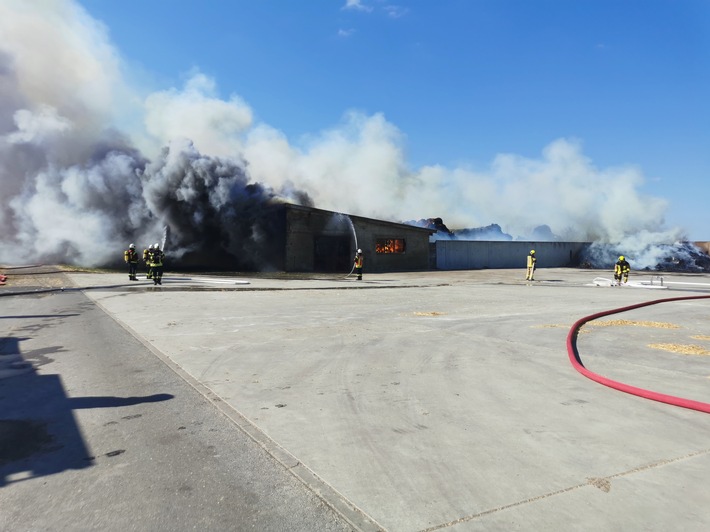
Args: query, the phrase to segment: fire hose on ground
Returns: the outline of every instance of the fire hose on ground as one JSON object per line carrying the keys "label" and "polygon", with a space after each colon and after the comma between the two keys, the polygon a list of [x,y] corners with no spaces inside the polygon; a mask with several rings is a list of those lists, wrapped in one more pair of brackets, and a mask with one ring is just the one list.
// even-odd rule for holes
{"label": "fire hose on ground", "polygon": [[706,413],[710,413],[710,404],[660,393],[636,387],[607,378],[589,370],[583,365],[576,345],[576,341],[579,330],[586,323],[598,318],[631,310],[661,303],[701,299],[710,299],[710,296],[688,296],[655,300],[601,312],[584,317],[573,324],[567,336],[567,349],[570,361],[575,369],[584,376],[596,382],[614,389],[644,398]]}

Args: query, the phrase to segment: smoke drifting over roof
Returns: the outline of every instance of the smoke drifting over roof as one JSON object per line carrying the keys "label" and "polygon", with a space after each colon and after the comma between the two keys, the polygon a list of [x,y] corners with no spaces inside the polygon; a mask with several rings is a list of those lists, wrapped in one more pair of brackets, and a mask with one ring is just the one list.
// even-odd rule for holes
{"label": "smoke drifting over roof", "polygon": [[272,202],[289,202],[390,220],[417,219],[428,213],[440,214],[451,228],[472,228],[499,223],[503,232],[521,239],[543,223],[560,239],[615,244],[633,259],[635,253],[656,244],[673,244],[683,233],[664,228],[665,201],[639,193],[645,179],[637,167],[597,169],[574,140],[553,140],[537,160],[510,154],[497,155],[486,171],[432,165],[412,170],[405,159],[403,134],[380,114],[347,113],[338,127],[317,134],[297,147],[271,125],[255,123],[249,105],[237,96],[221,99],[213,80],[196,71],[183,87],[144,93],[128,84],[120,54],[109,41],[105,28],[71,0],[40,2],[5,0],[0,7],[0,262],[57,261],[96,266],[114,261],[131,241],[140,247],[161,240],[166,226],[169,230],[168,251],[176,256],[186,252],[223,252],[257,261],[254,243],[259,239],[258,210]]}
{"label": "smoke drifting over roof", "polygon": [[[238,148],[229,155],[229,142],[251,122],[251,112],[236,98],[226,103],[210,96],[214,83],[196,74],[181,92],[173,90],[149,94],[142,109],[126,107],[123,101],[135,101],[135,95],[122,81],[118,56],[109,43],[101,26],[70,2],[29,3],[9,1],[0,5],[0,150],[1,216],[0,261],[12,263],[32,261],[66,262],[92,266],[116,263],[129,243],[134,241],[139,247],[162,241],[166,226],[169,231],[168,252],[174,257],[194,251],[220,260],[225,253],[235,258],[234,267],[262,267],[259,242],[262,208],[279,201],[311,205],[309,195],[282,181],[277,189],[252,180]],[[122,133],[116,130],[122,114],[142,119]],[[213,154],[201,153],[188,138],[190,128]],[[47,54],[48,43],[58,55]]]}

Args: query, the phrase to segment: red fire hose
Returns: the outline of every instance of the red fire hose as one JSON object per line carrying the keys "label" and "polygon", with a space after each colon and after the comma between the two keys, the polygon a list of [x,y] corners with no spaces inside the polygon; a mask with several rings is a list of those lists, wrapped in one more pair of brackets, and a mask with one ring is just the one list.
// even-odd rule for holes
{"label": "red fire hose", "polygon": [[598,318],[660,303],[699,299],[709,299],[710,296],[688,296],[656,300],[601,312],[587,316],[575,322],[569,332],[567,339],[567,348],[570,361],[575,369],[589,379],[614,389],[640,397],[702,412],[710,413],[710,404],[678,397],[663,394],[632,386],[606,378],[585,368],[580,358],[576,345],[576,341],[579,330],[585,323]]}

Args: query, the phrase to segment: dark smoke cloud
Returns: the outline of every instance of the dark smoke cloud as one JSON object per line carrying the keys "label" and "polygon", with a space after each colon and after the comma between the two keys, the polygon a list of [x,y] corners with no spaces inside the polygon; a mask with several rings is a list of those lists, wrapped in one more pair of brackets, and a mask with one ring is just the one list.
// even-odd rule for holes
{"label": "dark smoke cloud", "polygon": [[[309,196],[285,180],[277,190],[252,180],[242,156],[229,154],[229,142],[222,146],[223,156],[201,154],[193,143],[174,133],[174,124],[193,126],[198,137],[218,143],[250,122],[250,113],[237,99],[224,103],[203,93],[212,85],[203,76],[195,76],[184,92],[157,93],[146,99],[148,126],[165,134],[165,148],[149,156],[137,148],[128,133],[118,132],[113,124],[121,122],[118,110],[132,114],[124,102],[136,100],[122,82],[119,60],[102,27],[70,0],[57,0],[43,5],[10,0],[0,6],[0,263],[58,262],[88,266],[114,265],[122,260],[122,251],[133,241],[139,248],[163,241],[165,232],[170,235],[166,244],[169,257],[176,259],[191,255],[206,263],[218,261],[252,269],[270,267],[261,241],[272,232],[264,209],[280,201],[311,205]],[[51,61],[46,54],[48,44],[56,45]],[[217,125],[216,116],[222,117],[222,127],[209,129],[206,124]]]}
{"label": "dark smoke cloud", "polygon": [[191,253],[193,260],[204,264],[229,262],[236,269],[270,269],[263,239],[271,236],[270,225],[272,221],[269,207],[284,202],[313,205],[306,193],[285,189],[276,191],[264,185],[250,181],[244,164],[233,160],[202,155],[187,141],[173,143],[164,149],[160,158],[145,169],[143,193],[147,206],[169,229],[169,250],[178,257]]}
{"label": "dark smoke cloud", "polygon": [[30,174],[33,178],[23,182],[18,194],[7,201],[3,249],[12,252],[2,260],[8,262],[33,260],[70,263],[91,266],[114,265],[121,260],[121,252],[131,241],[141,248],[157,242],[162,244],[165,227],[170,235],[166,245],[168,255],[176,259],[188,253],[200,258],[203,264],[218,262],[251,269],[269,267],[263,261],[259,239],[269,221],[264,212],[265,208],[279,202],[289,202],[311,205],[308,195],[290,188],[281,193],[261,184],[250,181],[244,164],[230,159],[201,155],[189,141],[173,141],[152,163],[117,136],[113,136],[94,146],[90,157],[80,163],[62,168],[50,163],[48,154],[35,146],[19,144],[20,150],[15,151],[16,169]]}

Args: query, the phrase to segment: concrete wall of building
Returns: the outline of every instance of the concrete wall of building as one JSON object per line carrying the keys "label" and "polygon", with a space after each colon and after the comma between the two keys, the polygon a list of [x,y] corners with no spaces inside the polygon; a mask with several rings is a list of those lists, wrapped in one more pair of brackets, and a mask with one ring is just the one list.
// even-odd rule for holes
{"label": "concrete wall of building", "polygon": [[288,209],[287,214],[285,256],[285,261],[284,270],[290,272],[313,271],[313,258],[314,254],[313,249],[314,244],[311,226],[313,222],[310,213],[295,211]]}
{"label": "concrete wall of building", "polygon": [[[430,231],[410,226],[391,223],[377,223],[377,221],[361,218],[353,217],[353,222],[357,236],[357,246],[363,250],[364,262],[363,271],[368,272],[416,271],[425,271],[429,269],[429,241]],[[405,240],[406,248],[404,253],[376,253],[376,246],[377,240],[400,239]]]}
{"label": "concrete wall of building", "polygon": [[[287,206],[286,214],[285,271],[299,272],[320,271],[350,271],[355,253],[358,247],[363,250],[365,272],[412,271],[429,270],[429,239],[430,231],[416,227],[297,206]],[[405,239],[406,249],[404,253],[376,253],[375,246],[378,239]],[[338,255],[332,261],[323,256],[319,246],[331,249]]]}
{"label": "concrete wall of building", "polygon": [[517,268],[526,268],[526,257],[533,248],[536,252],[537,262],[537,268],[575,266],[579,264],[579,255],[590,244],[581,242],[540,242],[518,241],[477,241],[437,240],[435,244],[436,248],[436,268],[440,270]]}
{"label": "concrete wall of building", "polygon": [[332,239],[345,245],[341,245],[341,254],[345,255],[339,260],[342,264],[341,269],[349,268],[351,257],[355,253],[354,235],[350,220],[344,215],[327,211],[289,206],[287,210],[286,221],[285,271],[302,272],[316,271],[316,246],[319,239]]}

